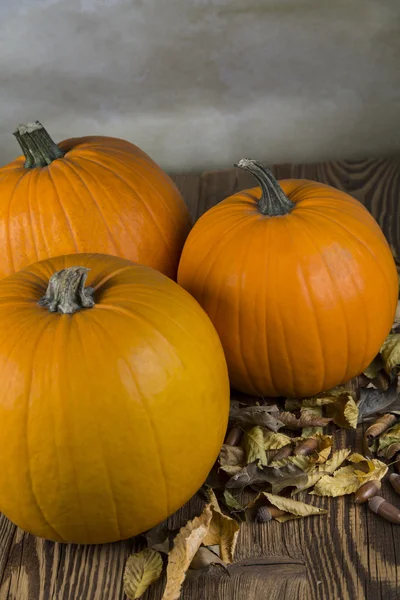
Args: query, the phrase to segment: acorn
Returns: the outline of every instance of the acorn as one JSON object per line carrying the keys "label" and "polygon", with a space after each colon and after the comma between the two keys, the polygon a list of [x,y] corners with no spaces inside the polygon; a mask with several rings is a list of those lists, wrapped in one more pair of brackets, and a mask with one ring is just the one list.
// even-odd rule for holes
{"label": "acorn", "polygon": [[393,473],[389,475],[389,480],[392,486],[396,493],[400,495],[400,474],[394,473]]}
{"label": "acorn", "polygon": [[371,480],[361,485],[359,489],[355,492],[355,496],[354,501],[357,504],[361,504],[366,503],[369,499],[378,494],[381,488],[381,482],[376,480]]}
{"label": "acorn", "polygon": [[306,456],[311,454],[317,449],[318,445],[318,440],[315,438],[308,438],[308,439],[303,442],[302,442],[295,448],[294,453],[297,456]]}
{"label": "acorn", "polygon": [[232,427],[228,433],[227,434],[224,443],[231,446],[235,446],[239,445],[240,442],[243,434],[243,431],[238,427]]}
{"label": "acorn", "polygon": [[371,510],[386,520],[394,524],[400,524],[400,510],[380,496],[374,496],[368,500],[368,504]]}

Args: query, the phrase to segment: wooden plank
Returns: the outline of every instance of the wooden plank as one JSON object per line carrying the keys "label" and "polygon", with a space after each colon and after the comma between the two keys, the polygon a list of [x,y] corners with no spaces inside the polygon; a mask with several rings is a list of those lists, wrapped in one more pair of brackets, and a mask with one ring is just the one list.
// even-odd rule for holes
{"label": "wooden plank", "polygon": [[[356,507],[351,497],[330,500],[304,496],[310,501],[328,509],[329,514],[325,517],[292,521],[282,525],[275,522],[260,525],[246,524],[242,526],[235,564],[229,568],[229,576],[217,569],[199,579],[185,583],[183,600],[256,600],[289,598],[295,600],[331,599],[350,600],[396,600],[400,586],[400,530],[369,512],[366,507]],[[101,546],[79,546],[54,544],[37,539],[23,532],[1,517],[0,522],[0,600],[123,600],[122,577],[125,562],[130,553],[140,548],[140,539]],[[346,190],[366,205],[381,225],[390,242],[400,256],[400,210],[398,201],[400,189],[400,159],[392,159],[323,163],[303,165],[275,165],[271,167],[278,178],[295,177],[314,179]],[[187,203],[194,220],[210,207],[237,191],[254,185],[250,176],[236,168],[224,171],[172,176]],[[201,509],[201,503],[195,498],[170,518],[170,526],[177,529]],[[336,437],[338,446],[350,445],[361,451],[360,437],[362,432],[339,432]],[[161,579],[144,595],[145,600],[159,600],[166,580]],[[399,503],[389,484],[384,483],[383,494],[390,502]]]}

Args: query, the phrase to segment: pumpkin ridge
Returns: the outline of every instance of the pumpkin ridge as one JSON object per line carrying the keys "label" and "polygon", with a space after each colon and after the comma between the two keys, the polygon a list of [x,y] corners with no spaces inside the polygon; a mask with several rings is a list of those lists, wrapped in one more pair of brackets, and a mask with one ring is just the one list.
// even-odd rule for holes
{"label": "pumpkin ridge", "polygon": [[[149,430],[152,432],[156,450],[153,455],[157,457],[157,461],[159,468],[159,470],[162,476],[161,478],[164,483],[165,491],[166,512],[169,514],[170,504],[169,492],[165,469],[162,460],[162,456],[161,449],[151,416],[148,409],[146,401],[143,398],[140,392],[140,387],[137,381],[130,364],[126,359],[121,359],[126,365],[131,376],[133,384],[137,391],[137,397],[140,399],[140,403],[149,425]],[[118,348],[118,347],[109,331],[103,326],[101,322],[97,320],[97,324],[107,336],[113,346]]]}
{"label": "pumpkin ridge", "polygon": [[[64,160],[63,165],[68,166],[75,176],[79,178],[83,185],[86,189],[89,196],[92,200],[93,205],[95,206],[99,214],[100,218],[104,224],[110,240],[114,248],[116,255],[120,254],[115,240],[113,235],[101,209],[95,197],[90,188],[79,172],[75,167],[73,162],[69,159],[70,160]],[[73,185],[73,178],[72,180],[68,178],[71,186],[75,190],[75,185]],[[79,197],[79,194],[76,195]]]}
{"label": "pumpkin ridge", "polygon": [[45,324],[37,337],[33,354],[31,358],[30,373],[30,382],[25,382],[29,391],[27,395],[25,428],[25,435],[20,437],[25,438],[28,473],[28,477],[27,475],[32,497],[39,513],[47,527],[62,541],[65,539],[55,530],[46,517],[36,495],[34,490],[29,445],[29,418],[30,410],[34,367],[35,360],[41,341],[43,338],[48,326],[47,320],[45,320]]}
{"label": "pumpkin ridge", "polygon": [[[361,246],[365,247],[370,254],[373,258],[383,276],[386,282],[390,291],[390,285],[387,276],[385,272],[381,267],[380,261],[378,260],[376,256],[368,245],[359,238],[355,233],[344,226],[341,222],[330,216],[324,214],[318,213],[318,216],[323,217],[339,226],[352,236]],[[387,252],[390,252],[389,248]],[[337,211],[340,212],[345,212],[343,211]],[[381,240],[384,241],[386,240]]]}
{"label": "pumpkin ridge", "polygon": [[[102,192],[106,195],[111,208],[115,214],[117,214],[119,221],[123,228],[127,229],[127,223],[121,218],[120,209],[116,209],[114,204],[111,200],[111,196],[107,189],[102,185],[101,181],[96,181],[96,184],[101,188]],[[95,198],[90,190],[90,185],[87,184],[85,180],[81,176],[81,180],[84,184],[88,190],[94,201],[100,214],[101,211]],[[93,179],[94,177],[89,171],[80,164],[79,165],[78,169],[83,171],[87,174]],[[114,237],[109,229],[109,233],[112,238],[113,244],[116,249],[117,246]],[[74,165],[77,166],[71,158],[67,160]],[[106,223],[106,221],[102,213],[101,214],[102,218]],[[122,256],[122,255],[118,249],[118,256]],[[131,232],[128,233],[131,235]]]}
{"label": "pumpkin ridge", "polygon": [[50,180],[53,186],[55,194],[56,199],[57,199],[60,206],[61,210],[64,215],[65,221],[70,232],[73,244],[77,253],[79,252],[79,248],[73,228],[69,217],[65,208],[63,204],[56,184],[51,172],[51,169],[47,169],[47,173]]}
{"label": "pumpkin ridge", "polygon": [[26,199],[27,203],[28,211],[27,211],[29,219],[31,232],[31,237],[33,244],[36,256],[36,260],[39,261],[39,255],[35,237],[35,231],[33,225],[32,212],[31,205],[32,183],[32,176],[29,180],[28,187],[26,195]]}
{"label": "pumpkin ridge", "polygon": [[[366,325],[364,329],[366,333],[366,340],[363,346],[363,350],[364,354],[362,354],[362,359],[360,362],[360,367],[357,371],[361,372],[365,365],[365,361],[364,357],[369,344],[370,334],[369,327],[367,326],[368,322],[368,313],[363,293],[356,281],[355,281],[352,273],[350,270],[350,277],[353,283],[355,289],[357,290],[359,298],[364,308],[365,322]],[[315,219],[312,226],[316,229],[320,229],[315,227]],[[350,233],[347,229],[343,227],[344,230]],[[385,278],[386,282],[388,280]]]}
{"label": "pumpkin ridge", "polygon": [[[136,174],[139,178],[142,177],[142,181],[145,180],[146,184],[150,186],[151,188],[157,195],[161,201],[161,204],[166,208],[175,224],[173,225],[177,226],[178,222],[175,217],[168,203],[164,202],[164,198],[160,192],[152,184],[152,177],[150,173],[148,178],[143,177],[139,169]],[[117,158],[113,156],[114,153],[118,153],[122,154],[121,150],[112,148],[111,150],[112,154],[106,154],[113,157],[119,164],[123,164],[126,168],[130,168],[125,164],[125,161]],[[148,169],[149,165],[149,158],[154,171],[155,165],[150,157],[141,157],[148,160],[143,160],[143,164],[141,164],[141,170]],[[163,170],[161,174],[166,181],[166,177],[170,178]],[[180,193],[175,183],[171,180],[175,187],[177,192]]]}
{"label": "pumpkin ridge", "polygon": [[[268,279],[270,258],[270,254],[268,251],[268,246],[270,245],[271,233],[271,228],[269,225],[267,228],[268,233],[264,237],[264,247],[265,264],[264,271],[265,275],[263,279],[264,281],[264,286],[262,296],[265,302],[265,309],[268,306],[266,301],[267,297]],[[268,364],[270,382],[275,393],[278,395],[277,387],[276,386],[272,367],[271,366],[271,356],[269,340],[269,336],[265,335],[263,338],[265,346],[266,359],[266,363]],[[267,330],[267,309],[262,312],[263,316],[262,324],[263,328],[263,332]]]}
{"label": "pumpkin ridge", "polygon": [[82,156],[81,159],[94,163],[111,172],[113,176],[121,180],[135,195],[138,198],[140,205],[144,207],[149,215],[151,220],[155,226],[158,232],[166,247],[168,248],[168,243],[163,232],[158,223],[157,219],[151,211],[146,203],[142,201],[135,188],[123,177],[118,173],[115,172],[107,166],[92,159]]}
{"label": "pumpkin ridge", "polygon": [[112,272],[107,275],[106,275],[94,285],[92,285],[94,292],[101,291],[101,288],[114,277],[118,276],[118,275],[127,270],[132,269],[132,265],[128,265],[124,267],[123,267]]}
{"label": "pumpkin ridge", "polygon": [[[313,310],[311,311],[313,315],[315,323],[315,329],[319,344],[320,348],[322,372],[322,382],[320,386],[321,391],[325,389],[326,371],[326,359],[324,351],[323,346],[320,329],[320,324],[319,319],[317,316],[317,309],[314,300],[313,295],[311,291],[308,279],[305,274],[304,266],[301,259],[301,253],[298,256],[298,264],[300,268],[301,276],[303,282],[311,305],[312,305]],[[292,237],[289,232],[289,227],[287,222],[285,223],[288,234],[288,238],[291,242],[292,247],[293,249]],[[294,384],[293,387],[294,392],[296,391],[296,387]],[[295,361],[291,361],[291,365],[295,363]]]}
{"label": "pumpkin ridge", "polygon": [[[109,494],[114,509],[115,517],[115,521],[118,537],[122,539],[121,531],[122,531],[120,524],[118,515],[118,511],[111,478],[109,465],[107,463],[103,449],[102,438],[101,440],[99,424],[97,416],[97,411],[93,410],[93,418],[96,419],[97,428],[98,436],[100,440],[100,444],[99,445],[102,458],[102,462],[104,466],[104,470],[108,484],[109,490]],[[85,350],[85,345],[83,342],[83,337],[80,330],[79,325],[79,321],[77,318],[75,324],[78,340],[79,338],[80,343],[82,352],[81,356],[83,356],[86,363],[87,372],[91,372],[88,367],[88,363]]]}
{"label": "pumpkin ridge", "polygon": [[9,256],[12,269],[12,271],[16,271],[15,264],[12,251],[11,236],[11,210],[12,202],[15,196],[16,192],[19,187],[22,180],[26,175],[30,174],[30,170],[26,170],[21,176],[15,186],[12,192],[8,205],[7,228],[6,226],[7,236],[7,244],[9,252]]}
{"label": "pumpkin ridge", "polygon": [[[332,283],[332,288],[335,292],[339,304],[340,304],[344,320],[346,332],[346,343],[344,345],[347,351],[346,360],[344,361],[346,365],[346,370],[342,378],[342,381],[347,381],[347,375],[349,359],[349,343],[350,339],[349,330],[348,320],[344,305],[342,296],[341,295],[336,281],[332,275],[330,270],[326,262],[321,253],[320,249],[314,240],[311,234],[304,225],[301,227],[301,231],[306,234],[307,238],[311,240],[312,245],[316,248],[317,254],[320,258],[322,264],[323,264],[328,276]],[[308,220],[298,215],[297,214],[297,218],[301,220],[307,224],[309,224]]]}

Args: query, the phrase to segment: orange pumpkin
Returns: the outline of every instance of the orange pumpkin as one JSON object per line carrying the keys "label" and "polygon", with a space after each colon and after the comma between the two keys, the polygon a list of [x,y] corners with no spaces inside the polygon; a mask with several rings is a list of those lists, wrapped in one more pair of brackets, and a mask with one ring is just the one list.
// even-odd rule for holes
{"label": "orange pumpkin", "polygon": [[85,137],[66,140],[56,145],[39,122],[18,127],[15,134],[25,155],[0,169],[0,245],[3,249],[0,265],[0,277],[4,277],[36,261],[63,254],[85,252],[96,252],[120,256],[157,269],[175,279],[180,254],[190,227],[190,220],[188,210],[175,184],[145,153],[127,141],[108,137]]}
{"label": "orange pumpkin", "polygon": [[345,193],[326,185],[307,180],[283,180],[278,183],[267,169],[259,163],[245,159],[237,165],[253,173],[261,186],[237,193],[206,212],[194,226],[184,247],[178,272],[178,282],[194,296],[207,312],[216,327],[224,348],[232,385],[239,390],[255,395],[305,397],[336,386],[360,373],[376,355],[392,324],[397,302],[397,282],[396,269],[389,247],[379,226],[363,205]]}
{"label": "orange pumpkin", "polygon": [[[61,256],[37,263],[0,281],[0,445],[2,449],[2,467],[0,471],[0,511],[22,528],[38,536],[57,541],[81,543],[102,543],[131,537],[159,523],[186,502],[202,485],[218,454],[226,429],[229,407],[229,382],[223,351],[215,329],[205,313],[193,298],[169,278],[154,270],[117,257],[91,254]],[[88,269],[88,288],[84,287]]]}

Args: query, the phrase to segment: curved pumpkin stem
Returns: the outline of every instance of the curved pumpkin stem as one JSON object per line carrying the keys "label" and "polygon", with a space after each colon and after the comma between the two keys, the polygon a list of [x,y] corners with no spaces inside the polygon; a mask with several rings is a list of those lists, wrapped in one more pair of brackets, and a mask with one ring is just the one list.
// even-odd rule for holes
{"label": "curved pumpkin stem", "polygon": [[14,132],[14,136],[16,137],[25,156],[25,168],[31,168],[47,166],[57,159],[62,158],[65,154],[52,139],[46,130],[38,120],[31,123],[19,125]]}
{"label": "curved pumpkin stem", "polygon": [[285,194],[270,170],[260,163],[254,160],[248,159],[242,159],[234,165],[251,173],[259,183],[261,188],[262,193],[258,203],[258,209],[261,214],[268,216],[282,216],[289,213],[293,209],[295,205]]}
{"label": "curved pumpkin stem", "polygon": [[94,290],[90,287],[84,287],[89,269],[83,267],[76,266],[64,269],[53,274],[49,281],[46,292],[42,299],[38,302],[39,305],[48,308],[50,312],[59,312],[65,314],[72,314],[84,308],[92,308],[95,304],[93,297]]}

